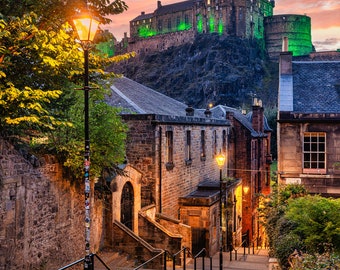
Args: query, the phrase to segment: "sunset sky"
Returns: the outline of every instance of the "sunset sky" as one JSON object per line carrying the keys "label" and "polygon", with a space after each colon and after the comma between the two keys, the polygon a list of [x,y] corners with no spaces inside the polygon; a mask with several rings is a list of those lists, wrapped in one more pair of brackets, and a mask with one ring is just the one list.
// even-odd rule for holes
{"label": "sunset sky", "polygon": [[[276,5],[274,9],[274,14],[305,14],[312,18],[312,41],[317,51],[335,50],[340,48],[340,0],[276,0]],[[128,11],[124,12],[123,14],[112,16],[112,23],[103,27],[105,29],[109,29],[119,41],[120,41],[126,31],[129,37],[129,21],[138,16],[143,11],[150,13],[156,9],[157,5],[157,0],[125,0],[129,7]],[[162,4],[164,5],[181,1],[179,0],[161,0]]]}

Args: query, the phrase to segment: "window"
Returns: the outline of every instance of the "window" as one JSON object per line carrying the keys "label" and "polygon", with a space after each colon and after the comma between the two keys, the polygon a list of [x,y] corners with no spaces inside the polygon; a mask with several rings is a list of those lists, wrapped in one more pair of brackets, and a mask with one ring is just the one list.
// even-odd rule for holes
{"label": "window", "polygon": [[168,19],[168,29],[170,32],[172,28],[171,19]]}
{"label": "window", "polygon": [[303,140],[303,173],[326,173],[326,134],[322,132],[305,132]]}
{"label": "window", "polygon": [[174,167],[173,159],[173,155],[174,149],[173,150],[174,145],[173,140],[173,131],[171,130],[167,130],[165,133],[166,140],[166,144],[165,161],[165,165],[167,170],[172,170]]}
{"label": "window", "polygon": [[173,162],[173,131],[166,131],[166,162],[172,164]]}
{"label": "window", "polygon": [[185,148],[186,154],[185,158],[186,160],[186,164],[189,165],[190,165],[192,160],[191,155],[191,132],[192,131],[188,130],[186,132],[186,150]]}
{"label": "window", "polygon": [[185,15],[185,24],[188,25],[189,23],[189,17],[186,13]]}
{"label": "window", "polygon": [[222,133],[222,151],[225,155],[227,152],[227,134],[226,130],[223,130]]}
{"label": "window", "polygon": [[201,152],[200,157],[202,161],[206,159],[206,143],[205,134],[205,130],[201,130]]}
{"label": "window", "polygon": [[217,133],[215,129],[213,132],[212,143],[212,147],[213,147],[212,151],[213,157],[214,159],[217,154]]}

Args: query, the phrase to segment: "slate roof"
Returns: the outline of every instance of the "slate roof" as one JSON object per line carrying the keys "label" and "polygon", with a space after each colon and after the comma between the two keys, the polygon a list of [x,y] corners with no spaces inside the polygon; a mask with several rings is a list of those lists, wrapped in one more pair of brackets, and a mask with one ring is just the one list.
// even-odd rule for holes
{"label": "slate roof", "polygon": [[155,10],[154,14],[158,16],[172,13],[176,13],[175,12],[187,10],[192,8],[194,4],[194,1],[192,0],[188,0],[190,1],[185,1],[171,4],[167,5],[161,6]]}
{"label": "slate roof", "polygon": [[340,61],[305,61],[297,62],[293,61],[293,108],[294,112],[313,113],[329,113],[340,112]]}
{"label": "slate roof", "polygon": [[182,116],[186,116],[186,111],[187,105],[145,86],[136,82],[125,77],[115,79],[111,89],[112,90],[111,94],[107,99],[107,103],[113,106],[124,108],[124,113],[152,114]]}
{"label": "slate roof", "polygon": [[[240,111],[234,108],[229,107],[227,106],[219,105],[211,109],[213,117],[217,118],[226,117],[226,113],[228,112],[232,112],[234,116],[234,118],[242,124],[245,128],[249,130],[252,136],[255,137],[267,136],[266,134],[262,134],[253,129],[252,124],[252,112],[251,112],[246,115],[242,114]],[[269,126],[266,117],[264,117],[264,130],[267,131],[272,131]]]}

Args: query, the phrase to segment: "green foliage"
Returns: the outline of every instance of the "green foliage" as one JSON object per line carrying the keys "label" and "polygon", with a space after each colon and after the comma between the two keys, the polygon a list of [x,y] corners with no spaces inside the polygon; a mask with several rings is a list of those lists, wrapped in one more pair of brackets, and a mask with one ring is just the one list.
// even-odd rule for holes
{"label": "green foliage", "polygon": [[[270,253],[279,260],[282,269],[288,269],[291,255],[293,253],[306,254],[303,256],[310,258],[318,256],[333,256],[340,251],[340,218],[339,214],[340,208],[340,199],[325,198],[318,196],[308,196],[304,186],[293,184],[279,188],[274,186],[273,192],[270,197],[265,208],[261,209],[263,216],[267,234],[269,239]],[[327,269],[325,268],[307,268],[310,269]],[[324,249],[328,247],[331,249]]]}
{"label": "green foliage", "polygon": [[315,254],[308,254],[304,253],[300,254],[298,252],[294,252],[290,257],[289,259],[291,267],[290,269],[295,270],[321,270],[325,269],[330,270],[336,270],[340,269],[340,256],[334,253],[326,252],[322,254],[317,253]]}
{"label": "green foliage", "polygon": [[[13,14],[19,16],[10,16],[11,10],[7,6],[16,7],[16,1],[7,1],[3,10],[8,12],[7,16],[2,16],[0,20],[0,125],[1,135],[5,137],[17,138],[22,142],[29,142],[31,147],[45,151],[56,153],[73,177],[81,180],[80,176],[83,165],[84,126],[83,111],[83,91],[74,91],[83,87],[84,57],[80,44],[76,43],[74,33],[71,26],[67,23],[62,25],[57,21],[48,23],[55,23],[59,27],[47,27],[42,22],[41,14],[25,13],[21,10],[12,10]],[[89,58],[89,73],[91,86],[98,88],[90,92],[91,148],[91,175],[98,178],[103,170],[111,170],[124,160],[126,128],[122,123],[117,110],[104,103],[104,98],[115,74],[103,71],[108,65],[132,57],[133,53],[105,59],[92,48]],[[40,5],[49,4],[44,1],[30,1]],[[25,10],[30,10],[36,8],[28,5]],[[25,6],[29,1],[23,1]],[[94,3],[104,1],[90,1]]]}
{"label": "green foliage", "polygon": [[325,198],[320,196],[306,196],[290,201],[286,213],[286,217],[299,225],[292,231],[304,242],[307,252],[317,252],[322,253],[326,251],[323,248],[325,244],[331,244],[335,251],[340,252],[340,199]]}
{"label": "green foliage", "polygon": [[[102,175],[103,170],[116,170],[116,164],[124,163],[125,151],[125,145],[127,126],[121,122],[119,114],[120,109],[109,106],[105,102],[91,98],[89,122],[91,155],[91,175],[98,177]],[[83,102],[80,101],[83,97],[82,92],[78,92],[77,98],[80,100],[72,107],[69,113],[73,116],[74,122],[74,127],[61,127],[58,131],[53,133],[53,143],[65,167],[67,167],[70,175],[80,180],[83,174],[83,164],[84,142],[83,138],[84,128]],[[96,97],[96,91],[92,92]]]}
{"label": "green foliage", "polygon": [[[60,71],[67,71],[69,66],[68,61],[79,63],[79,53],[68,55],[71,50],[76,48],[76,44],[70,40],[70,36],[63,29],[57,32],[51,31],[52,32],[41,31],[35,26],[36,16],[33,14],[27,14],[21,18],[11,17],[6,20],[0,20],[0,43],[2,49],[0,55],[0,66],[1,70],[0,79],[0,127],[2,132],[9,131],[11,127],[27,132],[27,130],[52,129],[59,124],[69,125],[70,122],[59,119],[53,116],[48,110],[48,105],[53,100],[59,98],[62,92],[60,88],[60,81],[56,84],[56,80],[61,79]],[[61,82],[65,81],[65,77]]]}

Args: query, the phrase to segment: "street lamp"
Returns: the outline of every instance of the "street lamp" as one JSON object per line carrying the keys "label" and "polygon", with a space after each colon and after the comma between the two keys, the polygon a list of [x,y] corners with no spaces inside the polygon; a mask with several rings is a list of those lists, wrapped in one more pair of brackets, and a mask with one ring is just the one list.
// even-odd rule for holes
{"label": "street lamp", "polygon": [[220,182],[219,189],[220,187],[219,194],[219,213],[220,222],[219,233],[219,265],[219,270],[223,270],[223,249],[222,244],[223,246],[222,237],[222,180],[222,173],[223,167],[225,163],[226,157],[221,152],[220,154],[215,157],[215,158],[220,170]]}
{"label": "street lamp", "polygon": [[85,141],[84,164],[84,173],[85,195],[85,248],[84,269],[93,270],[93,265],[90,252],[90,220],[91,222],[90,213],[90,179],[89,175],[90,165],[90,150],[89,127],[89,93],[90,89],[89,84],[89,51],[93,40],[95,35],[98,28],[99,22],[91,17],[89,14],[85,14],[85,15],[73,20],[75,26],[84,52],[84,86],[82,89],[84,92],[84,117]]}

